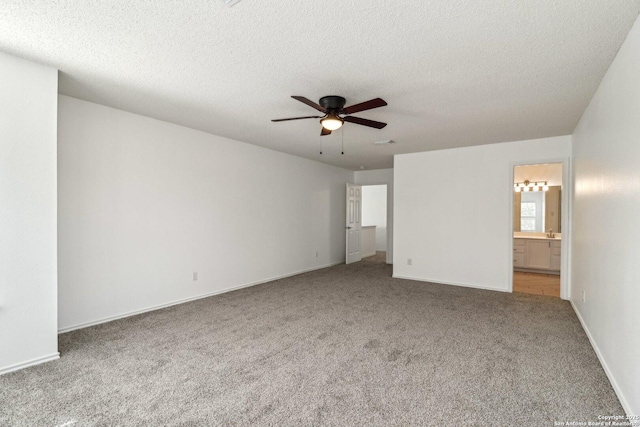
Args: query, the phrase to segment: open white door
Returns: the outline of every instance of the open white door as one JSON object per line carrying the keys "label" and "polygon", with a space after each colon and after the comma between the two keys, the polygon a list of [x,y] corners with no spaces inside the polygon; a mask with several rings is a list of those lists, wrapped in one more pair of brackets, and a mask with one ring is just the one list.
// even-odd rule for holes
{"label": "open white door", "polygon": [[361,260],[362,256],[360,248],[361,230],[361,207],[362,197],[361,186],[352,184],[347,184],[346,189],[346,265]]}

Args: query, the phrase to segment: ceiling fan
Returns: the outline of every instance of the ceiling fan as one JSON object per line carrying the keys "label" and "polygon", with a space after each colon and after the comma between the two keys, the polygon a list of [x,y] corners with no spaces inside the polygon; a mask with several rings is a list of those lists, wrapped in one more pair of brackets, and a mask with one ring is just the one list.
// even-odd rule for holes
{"label": "ceiling fan", "polygon": [[351,116],[351,114],[388,105],[385,101],[380,98],[376,98],[365,102],[353,105],[348,107],[344,107],[346,101],[344,97],[338,96],[326,96],[321,98],[318,104],[302,96],[293,96],[291,97],[325,114],[324,116],[309,116],[271,120],[277,122],[302,119],[319,118],[322,126],[321,136],[328,135],[334,130],[340,129],[344,122],[348,122],[379,129],[383,128],[388,124],[380,122]]}

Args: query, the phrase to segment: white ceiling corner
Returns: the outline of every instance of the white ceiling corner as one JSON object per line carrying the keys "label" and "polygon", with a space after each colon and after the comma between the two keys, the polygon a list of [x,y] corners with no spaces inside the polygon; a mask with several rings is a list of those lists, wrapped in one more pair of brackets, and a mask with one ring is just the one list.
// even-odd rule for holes
{"label": "white ceiling corner", "polygon": [[[60,70],[60,93],[350,169],[392,167],[394,154],[571,134],[640,11],[640,0],[501,0],[452,2],[416,0],[400,2],[389,0],[278,3],[246,0],[229,9],[223,1],[189,0],[178,2],[134,2],[122,0],[50,1],[8,0],[0,7],[0,51],[53,66]],[[316,102],[322,95],[344,95],[348,105],[379,97],[388,101],[388,106],[354,115],[390,124],[379,131],[348,123],[343,129],[322,140],[324,155],[320,155],[320,124],[314,119],[272,124],[271,119],[315,114],[315,110],[290,98],[299,94]],[[373,146],[373,141],[392,139],[393,145]],[[343,136],[345,155],[340,154]]]}

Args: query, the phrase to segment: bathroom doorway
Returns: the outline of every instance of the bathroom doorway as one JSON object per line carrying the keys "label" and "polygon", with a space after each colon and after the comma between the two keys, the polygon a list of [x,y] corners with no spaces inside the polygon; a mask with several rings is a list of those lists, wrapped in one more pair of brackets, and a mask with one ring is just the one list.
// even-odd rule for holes
{"label": "bathroom doorway", "polygon": [[566,242],[562,242],[566,236],[563,229],[567,224],[566,207],[567,196],[563,184],[566,180],[566,162],[551,162],[529,165],[515,165],[513,171],[513,202],[512,211],[513,215],[512,244],[513,249],[512,280],[512,292],[540,295],[560,298],[568,295],[564,285],[567,265],[565,254]]}

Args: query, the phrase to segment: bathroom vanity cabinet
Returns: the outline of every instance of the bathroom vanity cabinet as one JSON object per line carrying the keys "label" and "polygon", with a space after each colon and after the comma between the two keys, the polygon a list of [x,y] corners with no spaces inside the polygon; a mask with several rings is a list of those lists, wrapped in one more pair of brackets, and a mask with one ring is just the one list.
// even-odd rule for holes
{"label": "bathroom vanity cabinet", "polygon": [[561,240],[553,238],[514,238],[513,251],[514,251],[513,266],[515,270],[526,271],[530,270],[552,274],[559,274],[560,268]]}

